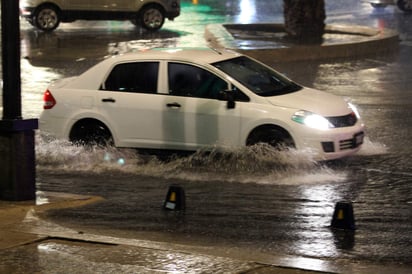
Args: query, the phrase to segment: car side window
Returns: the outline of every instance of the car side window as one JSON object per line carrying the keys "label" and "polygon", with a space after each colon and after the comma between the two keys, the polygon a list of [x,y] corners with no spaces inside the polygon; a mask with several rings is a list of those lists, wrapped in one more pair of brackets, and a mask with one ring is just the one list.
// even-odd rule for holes
{"label": "car side window", "polygon": [[221,91],[227,90],[228,86],[227,82],[215,75],[201,68],[186,64],[169,62],[168,66],[169,94],[177,96],[186,96],[200,98],[218,99]]}
{"label": "car side window", "polygon": [[159,66],[159,62],[137,62],[133,63],[129,63],[119,64],[115,66],[106,80],[102,86],[101,90],[106,90],[124,92],[147,93],[157,93],[158,70]]}

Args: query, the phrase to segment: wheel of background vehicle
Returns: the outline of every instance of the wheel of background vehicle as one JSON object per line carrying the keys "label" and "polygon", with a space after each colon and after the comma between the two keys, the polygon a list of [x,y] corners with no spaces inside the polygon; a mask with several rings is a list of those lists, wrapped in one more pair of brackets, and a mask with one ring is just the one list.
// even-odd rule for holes
{"label": "wheel of background vehicle", "polygon": [[386,4],[372,3],[371,2],[371,6],[374,8],[378,9],[382,9],[386,7],[388,5]]}
{"label": "wheel of background vehicle", "polygon": [[160,7],[156,5],[151,5],[144,7],[140,13],[140,25],[144,28],[148,30],[153,31],[160,29],[164,23],[165,19],[164,13],[161,7]]}
{"label": "wheel of background vehicle", "polygon": [[55,6],[51,5],[44,5],[37,8],[34,14],[33,23],[38,29],[45,31],[52,31],[58,27],[60,23],[61,20],[59,11]]}
{"label": "wheel of background vehicle", "polygon": [[112,136],[110,132],[106,126],[100,122],[92,119],[87,119],[78,122],[74,125],[71,131],[69,136],[69,140],[73,143],[77,145],[93,146],[95,145],[103,147],[113,145],[113,140]]}
{"label": "wheel of background vehicle", "polygon": [[263,127],[255,129],[249,136],[247,140],[247,145],[254,145],[260,143],[265,143],[270,145],[278,149],[283,149],[289,147],[295,147],[294,141],[290,135],[286,130],[280,128],[269,126],[263,126]]}
{"label": "wheel of background vehicle", "polygon": [[412,0],[398,0],[397,3],[398,8],[403,11],[406,12],[412,12]]}

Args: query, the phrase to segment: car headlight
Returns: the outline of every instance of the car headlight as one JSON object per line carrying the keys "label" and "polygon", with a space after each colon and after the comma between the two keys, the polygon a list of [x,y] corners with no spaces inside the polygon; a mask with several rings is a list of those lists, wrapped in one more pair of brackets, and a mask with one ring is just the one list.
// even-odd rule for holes
{"label": "car headlight", "polygon": [[355,105],[351,104],[353,103],[348,103],[348,107],[354,112],[358,120],[359,118],[360,120],[360,115],[358,110]]}
{"label": "car headlight", "polygon": [[308,111],[300,110],[301,111],[297,111],[292,117],[292,120],[298,123],[302,124],[311,128],[322,130],[326,130],[334,127],[326,118],[322,116]]}

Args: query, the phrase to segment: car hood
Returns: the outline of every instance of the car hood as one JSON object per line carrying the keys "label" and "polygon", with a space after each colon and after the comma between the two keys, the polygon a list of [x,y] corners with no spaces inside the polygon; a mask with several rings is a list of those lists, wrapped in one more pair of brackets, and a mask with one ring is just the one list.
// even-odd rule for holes
{"label": "car hood", "polygon": [[351,112],[346,101],[341,97],[317,90],[308,88],[304,88],[296,92],[278,96],[267,97],[267,99],[271,104],[276,106],[308,111],[327,117],[340,116],[345,115]]}

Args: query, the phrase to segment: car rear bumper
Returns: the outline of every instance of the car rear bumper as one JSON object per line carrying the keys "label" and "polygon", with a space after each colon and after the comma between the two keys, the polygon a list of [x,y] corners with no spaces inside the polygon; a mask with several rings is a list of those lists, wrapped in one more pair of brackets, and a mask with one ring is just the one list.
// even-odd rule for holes
{"label": "car rear bumper", "polygon": [[58,139],[62,139],[67,140],[68,138],[69,137],[64,134],[64,126],[67,122],[66,119],[60,119],[47,115],[45,115],[43,111],[43,113],[40,117],[39,122],[39,129],[41,134],[48,137]]}
{"label": "car rear bumper", "polygon": [[167,10],[164,16],[170,20],[172,20],[180,15],[180,9],[181,11],[180,5],[180,1],[172,1],[170,4],[170,9]]}
{"label": "car rear bumper", "polygon": [[20,16],[26,18],[31,18],[34,11],[34,8],[30,7],[21,7],[20,10]]}

